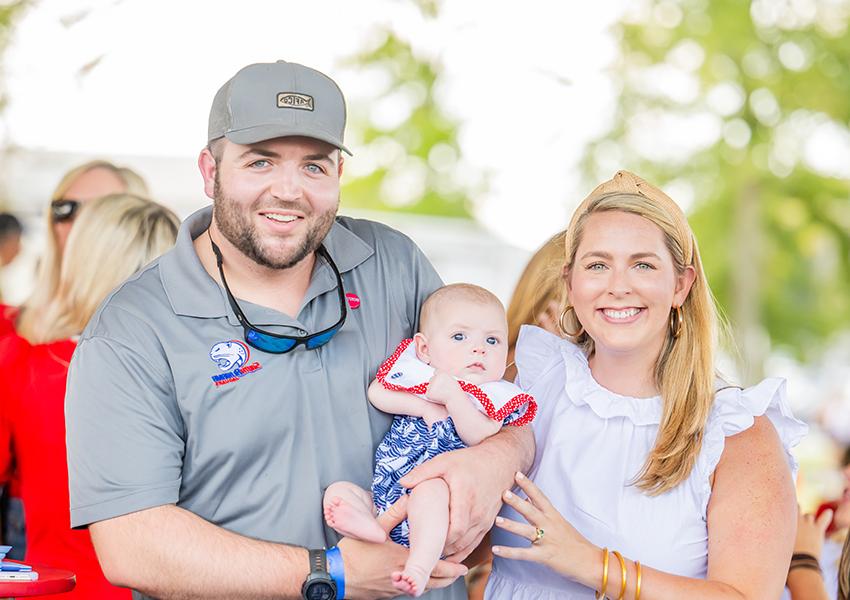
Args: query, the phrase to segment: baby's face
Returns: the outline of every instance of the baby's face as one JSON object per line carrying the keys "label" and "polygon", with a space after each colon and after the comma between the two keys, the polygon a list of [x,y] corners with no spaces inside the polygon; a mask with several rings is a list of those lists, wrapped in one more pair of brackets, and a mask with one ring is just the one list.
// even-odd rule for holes
{"label": "baby's face", "polygon": [[505,372],[507,353],[507,326],[505,313],[501,306],[464,300],[446,299],[431,314],[422,331],[427,341],[427,359],[431,366],[469,383],[477,384],[500,380]]}

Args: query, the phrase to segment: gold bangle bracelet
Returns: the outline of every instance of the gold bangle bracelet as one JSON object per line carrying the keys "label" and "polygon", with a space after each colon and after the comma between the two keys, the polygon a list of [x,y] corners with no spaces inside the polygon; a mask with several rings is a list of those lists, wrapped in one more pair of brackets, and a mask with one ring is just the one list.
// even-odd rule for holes
{"label": "gold bangle bracelet", "polygon": [[618,560],[620,564],[621,572],[621,586],[620,593],[617,600],[624,600],[627,584],[627,573],[626,564],[624,559],[620,552],[616,551],[612,552]]}
{"label": "gold bangle bracelet", "polygon": [[639,561],[635,561],[636,569],[636,583],[635,596],[634,600],[639,600],[641,591],[642,575],[641,564]]}
{"label": "gold bangle bracelet", "polygon": [[606,546],[603,550],[603,567],[602,582],[601,591],[595,593],[595,598],[598,600],[604,597],[607,591],[608,577],[609,555],[609,551]]}

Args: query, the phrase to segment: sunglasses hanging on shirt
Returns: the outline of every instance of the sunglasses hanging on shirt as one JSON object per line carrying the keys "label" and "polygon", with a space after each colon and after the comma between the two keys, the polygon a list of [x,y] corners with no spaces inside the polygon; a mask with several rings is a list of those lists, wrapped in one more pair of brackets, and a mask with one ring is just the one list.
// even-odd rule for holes
{"label": "sunglasses hanging on shirt", "polygon": [[324,246],[320,245],[316,252],[320,256],[328,263],[334,273],[336,280],[340,311],[340,318],[335,324],[321,331],[304,336],[293,336],[275,333],[263,330],[250,323],[238,304],[227,283],[223,270],[223,259],[221,251],[213,241],[207,230],[212,249],[216,257],[220,277],[230,304],[237,319],[243,328],[245,341],[251,346],[264,352],[276,354],[283,354],[293,350],[302,343],[308,349],[314,349],[322,346],[329,342],[342,327],[347,317],[347,310],[341,274]]}

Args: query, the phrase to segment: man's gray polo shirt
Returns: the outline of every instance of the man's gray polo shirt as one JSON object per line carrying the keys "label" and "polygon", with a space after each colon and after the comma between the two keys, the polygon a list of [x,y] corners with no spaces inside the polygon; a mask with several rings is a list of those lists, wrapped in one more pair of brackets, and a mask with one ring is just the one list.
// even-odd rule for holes
{"label": "man's gray polo shirt", "polygon": [[[76,527],[155,506],[173,503],[229,530],[254,538],[309,547],[331,546],[337,535],[324,525],[321,504],[324,489],[335,480],[347,480],[370,489],[374,451],[390,425],[391,417],[370,406],[365,393],[378,367],[400,341],[415,332],[421,302],[442,283],[427,259],[407,237],[383,225],[339,216],[324,244],[342,274],[346,293],[357,295],[343,327],[328,344],[312,351],[301,346],[286,355],[267,354],[247,346],[224,291],[203,268],[191,242],[209,227],[212,209],[206,208],[189,217],[181,228],[175,248],[124,283],[99,308],[80,339],[69,373],[66,412],[72,526]],[[239,302],[249,321],[264,329],[297,335],[322,330],[339,320],[339,305],[335,279],[330,266],[319,257],[297,319],[249,302]]]}

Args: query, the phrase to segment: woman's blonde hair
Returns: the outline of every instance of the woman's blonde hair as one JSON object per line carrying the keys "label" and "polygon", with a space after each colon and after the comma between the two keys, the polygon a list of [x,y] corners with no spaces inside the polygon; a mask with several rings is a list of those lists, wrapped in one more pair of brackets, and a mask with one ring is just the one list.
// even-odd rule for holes
{"label": "woman's blonde hair", "polygon": [[521,325],[526,324],[540,325],[536,318],[546,310],[548,303],[553,300],[559,304],[562,304],[564,289],[562,276],[564,263],[564,241],[565,231],[561,231],[549,239],[532,257],[526,266],[517,283],[507,309],[508,333],[508,346],[511,350],[515,347]]}
{"label": "woman's blonde hair", "polygon": [[[44,254],[40,260],[36,282],[32,293],[23,305],[16,325],[19,334],[30,340],[37,338],[37,332],[40,327],[41,316],[48,305],[55,297],[59,281],[62,257],[62,253],[56,238],[52,214],[48,207],[46,214],[46,241]],[[124,183],[126,192],[145,197],[150,194],[143,178],[129,168],[117,166],[110,162],[96,159],[73,168],[64,175],[51,195],[50,202],[63,199],[66,193],[79,177],[93,170],[98,169],[109,171]]]}
{"label": "woman's blonde hair", "polygon": [[44,343],[80,334],[98,306],[112,290],[128,277],[174,245],[180,220],[168,209],[150,200],[130,194],[113,194],[91,202],[81,212],[69,236],[60,272],[56,295],[47,305],[34,327],[29,338],[32,343]]}
{"label": "woman's blonde hair", "polygon": [[[661,191],[630,173],[621,170],[609,181],[596,188],[575,211],[565,235],[566,276],[569,277],[587,220],[591,215],[603,212],[620,211],[641,216],[660,228],[678,274],[682,274],[687,267],[693,267],[696,276],[689,293],[681,307],[683,319],[678,337],[673,337],[674,311],[671,306],[671,326],[655,366],[654,377],[663,401],[662,417],[654,446],[635,482],[638,487],[652,495],[660,494],[675,487],[686,479],[692,471],[702,445],[706,422],[713,402],[715,378],[714,357],[717,340],[717,310],[706,279],[695,238],[684,214],[678,205]],[[585,331],[572,338],[590,358],[594,352],[594,341]],[[574,333],[582,327],[571,309],[565,314],[566,326]]]}

